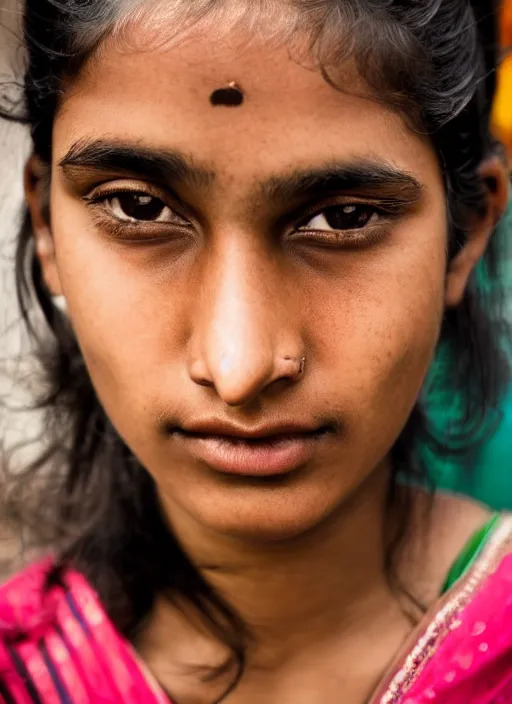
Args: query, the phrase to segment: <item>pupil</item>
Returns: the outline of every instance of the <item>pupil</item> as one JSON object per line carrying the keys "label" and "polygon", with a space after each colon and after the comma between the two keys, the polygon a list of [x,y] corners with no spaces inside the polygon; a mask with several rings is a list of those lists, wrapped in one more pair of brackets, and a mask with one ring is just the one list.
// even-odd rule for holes
{"label": "pupil", "polygon": [[372,213],[371,209],[361,206],[336,206],[325,210],[325,217],[330,227],[334,229],[343,230],[355,229],[364,227],[371,219]]}
{"label": "pupil", "polygon": [[161,215],[165,205],[159,200],[150,196],[133,194],[126,194],[119,197],[121,207],[124,213],[131,218],[138,220],[147,221],[155,220]]}

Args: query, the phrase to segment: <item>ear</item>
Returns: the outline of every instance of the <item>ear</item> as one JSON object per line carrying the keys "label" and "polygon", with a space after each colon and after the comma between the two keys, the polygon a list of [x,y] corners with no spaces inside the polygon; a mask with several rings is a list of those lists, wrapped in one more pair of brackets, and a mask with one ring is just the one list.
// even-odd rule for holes
{"label": "ear", "polygon": [[62,290],[55,257],[54,243],[50,223],[49,192],[50,184],[49,168],[35,156],[31,156],[26,166],[24,179],[25,195],[31,218],[35,242],[35,251],[40,263],[45,284],[52,296],[62,296]]}
{"label": "ear", "polygon": [[445,303],[447,307],[455,307],[460,304],[467,286],[470,275],[483,255],[493,233],[496,227],[506,210],[509,196],[509,173],[502,160],[497,156],[490,158],[483,163],[479,171],[487,192],[487,208],[485,214],[476,219],[469,231],[467,241],[462,249],[449,264],[447,277]]}

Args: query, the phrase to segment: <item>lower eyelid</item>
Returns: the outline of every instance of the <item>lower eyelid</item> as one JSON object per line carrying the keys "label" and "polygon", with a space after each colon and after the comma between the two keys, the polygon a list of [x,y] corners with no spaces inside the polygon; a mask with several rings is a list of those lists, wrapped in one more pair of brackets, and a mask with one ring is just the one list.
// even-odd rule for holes
{"label": "lower eyelid", "polygon": [[111,211],[105,208],[102,203],[89,204],[92,210],[91,216],[94,226],[113,241],[153,244],[157,244],[169,242],[179,242],[191,236],[194,231],[193,227],[170,222],[151,222],[122,220],[114,216]]}
{"label": "lower eyelid", "polygon": [[113,218],[103,218],[95,223],[100,231],[112,241],[140,244],[162,244],[174,242],[183,242],[185,238],[189,238],[191,234],[188,229],[175,227],[170,232],[168,227],[165,229],[159,229],[155,226],[147,228],[131,223],[122,222]]}
{"label": "lower eyelid", "polygon": [[332,230],[298,229],[290,233],[287,239],[291,242],[308,244],[308,241],[314,244],[320,244],[331,245],[342,249],[345,244],[346,247],[369,244],[375,244],[385,239],[390,235],[392,228],[392,224],[389,220],[386,222],[381,222],[358,229],[348,230]]}

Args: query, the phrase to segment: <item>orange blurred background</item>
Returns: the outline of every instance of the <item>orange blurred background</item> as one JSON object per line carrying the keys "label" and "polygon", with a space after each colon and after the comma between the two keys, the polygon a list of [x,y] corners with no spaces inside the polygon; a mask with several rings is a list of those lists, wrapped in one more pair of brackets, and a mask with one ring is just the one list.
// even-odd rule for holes
{"label": "orange blurred background", "polygon": [[504,0],[501,22],[502,22],[501,38],[505,57],[500,71],[499,88],[494,111],[494,122],[496,131],[499,138],[507,145],[511,159],[512,157],[512,0]]}

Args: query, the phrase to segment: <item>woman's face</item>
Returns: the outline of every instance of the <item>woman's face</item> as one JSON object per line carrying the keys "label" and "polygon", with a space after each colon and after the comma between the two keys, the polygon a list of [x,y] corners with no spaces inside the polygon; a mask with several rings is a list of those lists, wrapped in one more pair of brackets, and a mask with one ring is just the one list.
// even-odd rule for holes
{"label": "woman's face", "polygon": [[[431,144],[407,127],[399,115],[363,95],[365,85],[348,66],[340,90],[330,87],[320,74],[291,60],[286,49],[273,49],[236,35],[219,43],[213,30],[172,48],[143,52],[122,52],[109,41],[68,90],[55,123],[51,207],[56,266],[45,260],[46,279],[56,292],[62,293],[98,395],[118,431],[156,481],[172,522],[185,518],[225,534],[277,538],[301,534],[335,511],[384,461],[414,406],[437,342],[445,302],[447,226],[442,176]],[[210,93],[236,80],[246,95],[240,107],[210,106]],[[239,433],[253,442],[220,438]],[[254,435],[287,435],[271,442]]]}

